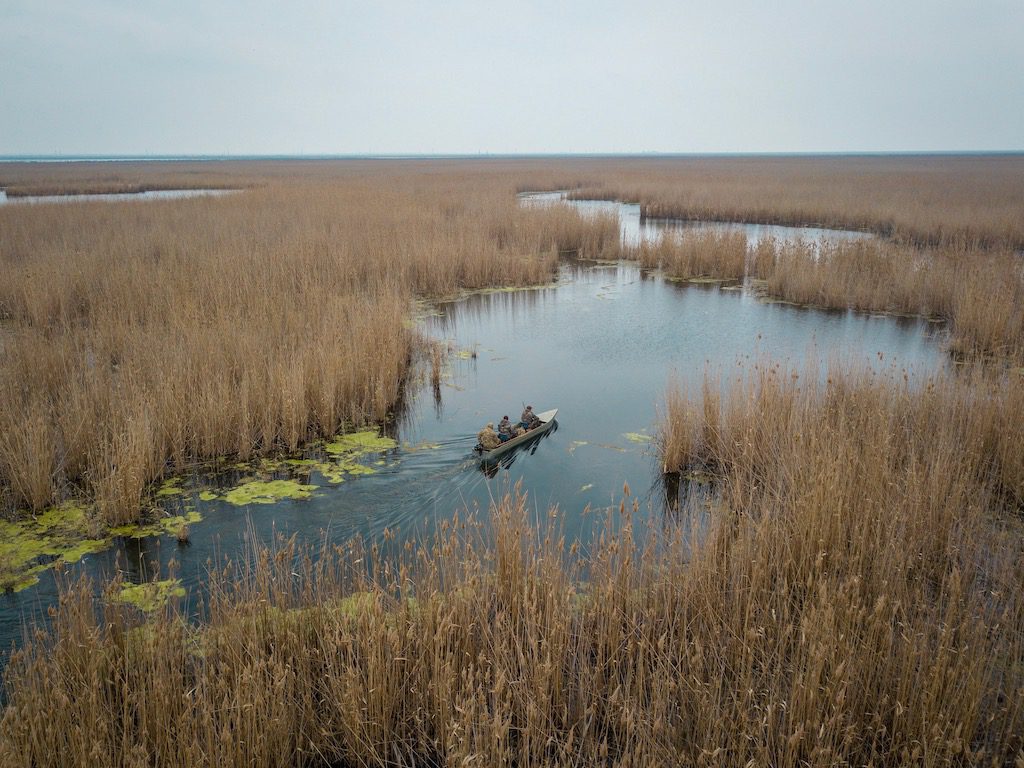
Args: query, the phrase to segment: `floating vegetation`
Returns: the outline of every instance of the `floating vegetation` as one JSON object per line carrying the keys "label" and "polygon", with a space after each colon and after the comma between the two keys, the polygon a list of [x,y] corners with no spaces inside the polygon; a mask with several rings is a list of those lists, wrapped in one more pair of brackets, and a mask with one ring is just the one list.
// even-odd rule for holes
{"label": "floating vegetation", "polygon": [[116,595],[112,599],[117,602],[131,605],[146,613],[152,612],[162,607],[173,598],[185,597],[186,592],[179,579],[167,579],[167,580],[147,582],[142,584],[124,584]]}
{"label": "floating vegetation", "polygon": [[514,293],[528,291],[536,291],[556,288],[566,283],[563,281],[557,281],[548,283],[535,285],[521,286],[488,287],[465,292],[465,295],[485,295],[505,293]]}
{"label": "floating vegetation", "polygon": [[437,450],[442,447],[438,444],[425,441],[419,443],[414,445],[409,443],[403,443],[402,448],[407,452],[414,452],[428,450]]}
{"label": "floating vegetation", "polygon": [[569,454],[573,454],[578,447],[585,446],[589,444],[587,441],[577,441],[573,440],[570,444],[569,448],[567,449]]}
{"label": "floating vegetation", "polygon": [[[360,459],[398,448],[398,442],[371,429],[336,436],[330,440],[311,444],[309,448],[315,452],[313,456],[295,456],[267,457],[252,461],[229,464],[226,469],[241,471],[246,475],[232,487],[221,490],[205,488],[197,496],[203,502],[221,501],[238,506],[254,504],[272,504],[286,499],[297,500],[308,499],[319,486],[308,481],[315,471],[329,484],[338,485],[350,477],[374,474],[389,464],[384,458],[376,458],[364,464]],[[223,465],[213,464],[208,467],[213,476],[224,469]]]}
{"label": "floating vegetation", "polygon": [[643,444],[651,442],[654,438],[652,436],[639,432],[629,432],[622,435],[631,442],[636,443]]}
{"label": "floating vegetation", "polygon": [[183,489],[179,486],[183,479],[179,477],[174,477],[165,481],[157,491],[155,495],[158,497],[163,497],[174,496],[183,494]]}
{"label": "floating vegetation", "polygon": [[334,455],[346,454],[353,457],[375,452],[383,452],[397,447],[397,442],[387,436],[380,436],[374,431],[369,430],[336,436],[333,440],[324,444],[324,450],[328,453]]}
{"label": "floating vegetation", "polygon": [[92,531],[85,507],[72,501],[59,506],[51,508],[32,518],[16,522],[0,521],[0,589],[7,591],[19,591],[37,583],[40,572],[59,563],[75,563],[85,555],[102,550],[109,545],[109,538],[97,538]]}
{"label": "floating vegetation", "polygon": [[307,499],[318,486],[302,484],[295,480],[251,480],[229,490],[218,498],[237,506],[244,506],[252,504],[272,504],[284,499]]}
{"label": "floating vegetation", "polygon": [[579,488],[579,492],[584,492],[593,488],[593,483],[589,483],[582,485],[580,489]]}
{"label": "floating vegetation", "polygon": [[606,443],[598,443],[596,446],[620,452],[626,452],[626,448],[617,445]]}
{"label": "floating vegetation", "polygon": [[200,522],[203,518],[201,514],[195,509],[189,509],[184,514],[164,517],[148,523],[131,524],[113,527],[109,531],[111,535],[138,539],[161,535],[176,535],[184,525]]}

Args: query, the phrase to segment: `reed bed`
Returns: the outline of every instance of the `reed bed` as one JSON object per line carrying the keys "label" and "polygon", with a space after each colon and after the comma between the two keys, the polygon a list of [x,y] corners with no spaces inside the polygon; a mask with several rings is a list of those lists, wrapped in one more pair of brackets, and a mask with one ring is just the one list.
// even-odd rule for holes
{"label": "reed bed", "polygon": [[[717,158],[302,162],[0,164],[0,184],[17,191],[227,186],[249,191],[224,198],[147,203],[5,206],[0,211],[0,259],[6,279],[0,291],[0,489],[6,507],[40,508],[70,494],[95,497],[108,520],[121,522],[138,514],[141,489],[169,468],[205,456],[273,451],[342,426],[384,418],[404,378],[413,339],[404,326],[402,305],[411,297],[451,296],[468,289],[544,283],[553,277],[559,252],[608,259],[631,256],[678,279],[760,277],[773,295],[800,303],[935,316],[951,321],[953,351],[966,357],[1024,358],[1020,256],[988,246],[1024,243],[1024,159],[969,158]],[[521,210],[511,190],[571,188],[576,196],[639,199],[648,215],[860,226],[889,234],[899,243],[841,245],[825,253],[760,245],[747,253],[739,238],[696,231],[623,251],[612,217],[584,218],[562,208]],[[383,338],[385,357],[367,352]],[[923,251],[920,243],[943,243]]]}
{"label": "reed bed", "polygon": [[592,160],[589,177],[569,195],[579,199],[614,199],[640,203],[642,217],[707,221],[733,221],[800,226],[819,226],[870,231],[905,244],[959,248],[1024,248],[1024,154],[983,156],[777,157],[609,159],[602,164]]}
{"label": "reed bed", "polygon": [[674,279],[689,280],[703,278],[738,280],[743,278],[747,269],[747,244],[745,234],[686,228],[680,232],[672,231],[665,232],[653,243],[643,242],[628,255],[646,268],[661,269],[665,276]]}
{"label": "reed bed", "polygon": [[39,632],[11,661],[7,676],[9,704],[0,723],[0,754],[10,766],[86,765],[99,754],[109,765],[667,765],[1008,765],[1024,759],[1024,575],[1020,506],[1024,501],[1024,426],[1006,421],[1024,405],[1024,381],[983,376],[911,384],[900,375],[834,371],[827,380],[769,365],[734,383],[707,377],[702,399],[671,389],[662,445],[668,469],[701,469],[714,475],[717,491],[706,517],[640,542],[632,532],[639,505],[627,495],[589,546],[570,545],[559,534],[557,509],[541,518],[518,490],[497,500],[485,525],[473,516],[453,518],[430,544],[348,546],[313,554],[288,541],[214,573],[202,623],[191,627],[172,609],[140,627],[135,613],[95,600],[87,583],[66,588],[49,632]]}
{"label": "reed bed", "polygon": [[751,252],[756,276],[764,279],[767,293],[791,302],[826,307],[916,315],[947,320],[951,334],[951,350],[960,357],[1024,361],[1024,261],[1011,252],[941,249],[920,249],[878,240],[864,240],[836,243],[761,243]]}
{"label": "reed bed", "polygon": [[248,456],[287,449],[344,427],[387,419],[401,391],[416,340],[408,326],[413,297],[438,297],[490,286],[526,286],[552,281],[559,252],[572,251],[598,257],[619,252],[617,222],[585,220],[570,210],[521,211],[509,190],[470,178],[406,178],[403,184],[369,175],[340,184],[283,183],[235,196],[150,203],[84,203],[0,208],[0,258],[6,278],[0,288],[0,402],[0,481],[11,507],[41,509],[69,495],[94,499],[102,522],[119,523],[138,518],[147,486],[162,475],[199,459],[227,455]]}

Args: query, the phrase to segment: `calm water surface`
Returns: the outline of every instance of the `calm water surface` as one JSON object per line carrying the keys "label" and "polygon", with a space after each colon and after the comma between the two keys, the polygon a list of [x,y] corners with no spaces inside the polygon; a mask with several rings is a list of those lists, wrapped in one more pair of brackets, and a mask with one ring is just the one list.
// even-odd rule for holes
{"label": "calm water surface", "polygon": [[240,191],[229,189],[196,189],[156,190],[133,193],[55,195],[14,197],[8,197],[5,190],[0,189],[0,205],[7,204],[59,203],[97,201],[115,202],[120,201],[132,201],[186,198],[208,196],[220,196]]}
{"label": "calm water surface", "polygon": [[799,240],[811,242],[825,241],[830,243],[875,238],[874,233],[813,227],[801,227],[733,222],[693,221],[674,219],[641,219],[640,204],[588,200],[570,201],[565,199],[566,191],[524,193],[519,196],[521,203],[528,206],[569,205],[579,211],[590,214],[609,213],[618,214],[623,242],[634,246],[643,241],[655,241],[665,232],[677,232],[691,229],[708,230],[725,233],[742,231],[747,237],[748,245],[753,246],[763,239],[773,238],[779,241],[792,242]]}
{"label": "calm water surface", "polygon": [[[916,376],[945,366],[945,357],[933,326],[924,322],[843,312],[824,312],[765,302],[749,292],[671,282],[626,263],[608,266],[566,261],[556,287],[524,291],[484,293],[441,305],[421,322],[430,335],[450,342],[455,353],[438,394],[427,385],[412,394],[409,410],[396,426],[398,443],[375,474],[351,478],[333,487],[315,473],[308,482],[320,486],[312,499],[246,507],[188,499],[206,518],[191,527],[191,546],[179,546],[172,537],[127,540],[70,568],[72,574],[87,572],[108,580],[120,566],[133,581],[147,578],[174,558],[192,601],[204,581],[209,562],[244,552],[248,534],[268,541],[275,531],[299,534],[306,541],[344,542],[355,535],[377,540],[385,528],[399,531],[399,538],[429,536],[436,522],[468,507],[483,509],[511,483],[520,482],[538,513],[558,504],[569,536],[585,536],[599,515],[583,515],[583,508],[617,506],[625,481],[642,501],[641,521],[659,525],[666,513],[654,447],[642,437],[655,435],[659,404],[671,375],[698,387],[707,366],[734,377],[766,358],[795,365],[837,359],[910,369]],[[515,420],[526,402],[539,411],[558,407],[558,427],[494,473],[485,473],[471,451],[479,428],[507,413]],[[17,594],[0,596],[0,648],[20,640],[24,616],[38,613],[56,597],[53,572],[43,572],[40,584]],[[184,502],[176,497],[167,503],[171,510]]]}

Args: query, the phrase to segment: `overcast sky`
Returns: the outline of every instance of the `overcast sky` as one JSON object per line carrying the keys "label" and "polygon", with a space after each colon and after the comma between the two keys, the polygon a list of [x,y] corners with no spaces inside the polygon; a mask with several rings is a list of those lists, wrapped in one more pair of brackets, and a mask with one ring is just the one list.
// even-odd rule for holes
{"label": "overcast sky", "polygon": [[217,154],[629,152],[772,152],[1024,149],[1024,0],[937,0],[630,2],[290,2],[183,0],[0,0],[0,154]]}

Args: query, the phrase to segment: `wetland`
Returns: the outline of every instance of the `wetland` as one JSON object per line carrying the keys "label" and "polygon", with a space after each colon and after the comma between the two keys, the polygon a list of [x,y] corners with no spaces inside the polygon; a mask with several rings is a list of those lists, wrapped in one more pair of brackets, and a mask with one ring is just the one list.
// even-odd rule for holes
{"label": "wetland", "polygon": [[[190,188],[190,196],[0,207],[0,507],[0,635],[6,668],[0,756],[8,764],[57,765],[109,754],[115,764],[627,764],[1013,763],[1024,748],[1024,530],[1024,269],[1024,160],[857,157],[196,162],[0,166],[0,183],[22,196]],[[472,450],[478,429],[528,405],[559,409],[557,428],[494,465],[482,465]]]}

